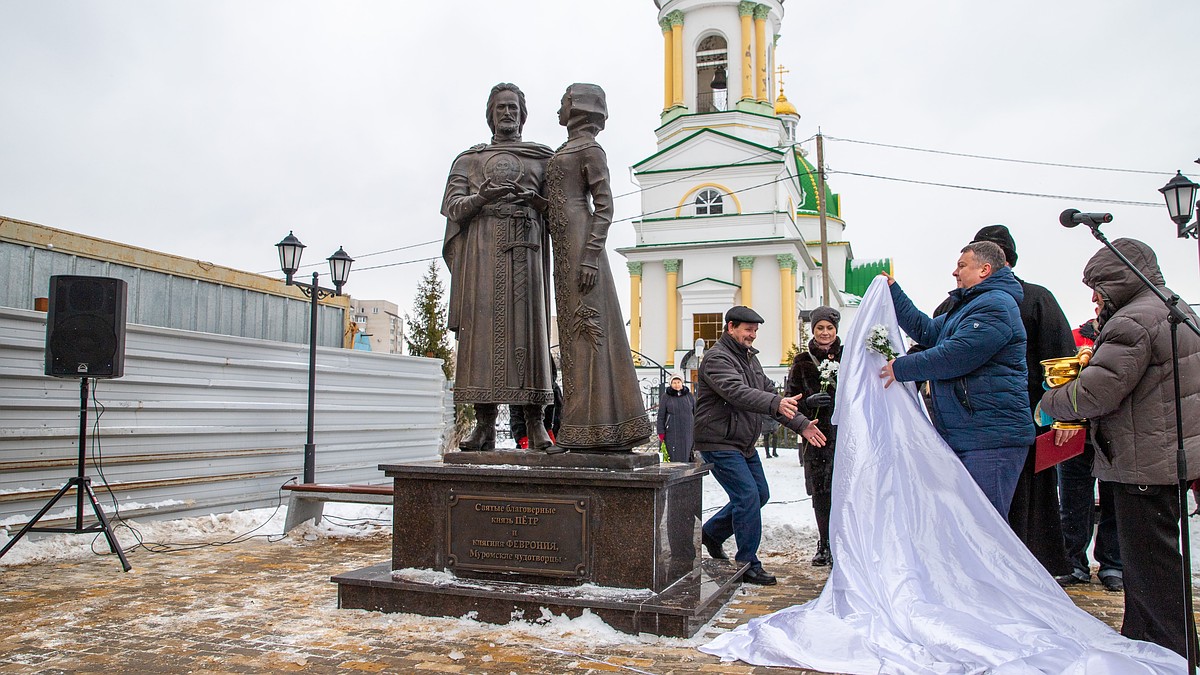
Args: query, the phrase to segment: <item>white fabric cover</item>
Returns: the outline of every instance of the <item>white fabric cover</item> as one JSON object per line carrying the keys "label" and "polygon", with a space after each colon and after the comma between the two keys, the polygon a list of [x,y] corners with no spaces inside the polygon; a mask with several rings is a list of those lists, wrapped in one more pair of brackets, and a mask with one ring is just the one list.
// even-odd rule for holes
{"label": "white fabric cover", "polygon": [[961,673],[1161,674],[1186,672],[1184,658],[1158,645],[1127,639],[1076,606],[1004,522],[930,423],[914,384],[898,383],[885,390],[878,376],[884,357],[865,349],[865,339],[872,325],[887,325],[897,352],[903,344],[885,278],[873,281],[851,325],[846,330],[834,422],[839,424],[832,499],[831,546],[835,563],[821,595],[815,600],[755,619],[699,648],[704,652],[757,665],[802,667],[837,673]]}

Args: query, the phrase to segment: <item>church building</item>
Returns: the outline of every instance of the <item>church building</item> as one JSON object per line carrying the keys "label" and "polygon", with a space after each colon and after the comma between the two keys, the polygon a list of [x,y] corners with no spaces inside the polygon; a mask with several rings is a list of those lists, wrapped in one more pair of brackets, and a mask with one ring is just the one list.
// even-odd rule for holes
{"label": "church building", "polygon": [[696,368],[695,349],[701,340],[710,347],[723,330],[723,314],[731,305],[749,305],[766,319],[754,344],[769,377],[782,384],[792,349],[808,338],[803,316],[822,302],[827,269],[829,302],[848,319],[873,276],[890,267],[890,260],[856,261],[847,239],[839,196],[825,184],[825,267],[822,263],[822,245],[817,171],[796,137],[800,116],[772,75],[786,73],[775,64],[775,48],[784,14],[783,0],[655,0],[663,36],[663,109],[656,133],[657,151],[631,167],[641,190],[641,217],[634,222],[636,245],[617,250],[626,257],[631,281],[630,343],[640,367],[682,371]]}

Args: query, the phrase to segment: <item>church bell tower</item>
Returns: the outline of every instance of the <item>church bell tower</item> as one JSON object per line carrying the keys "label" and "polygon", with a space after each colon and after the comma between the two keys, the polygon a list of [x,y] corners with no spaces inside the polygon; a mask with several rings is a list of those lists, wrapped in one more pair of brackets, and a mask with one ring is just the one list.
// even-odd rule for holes
{"label": "church bell tower", "polygon": [[680,115],[731,110],[738,110],[768,115],[773,115],[771,79],[774,63],[774,47],[783,15],[782,1],[774,0],[760,2],[732,0],[656,0],[664,41],[664,98],[662,122],[666,123]]}
{"label": "church bell tower", "polygon": [[[781,383],[795,348],[803,346],[801,319],[805,310],[821,304],[820,289],[827,273],[835,290],[829,302],[845,315],[857,298],[846,290],[846,270],[854,266],[838,197],[826,186],[820,199],[815,170],[796,141],[800,115],[772,76],[788,72],[775,64],[775,48],[784,14],[782,0],[654,0],[663,37],[663,102],[654,153],[633,165],[633,176],[641,189],[641,216],[633,223],[636,245],[617,250],[626,257],[630,280],[630,344],[641,367],[661,366],[690,375],[700,360],[695,355],[712,345],[723,330],[723,313],[734,305],[750,305],[766,319],[755,345],[769,377]],[[828,266],[822,266],[817,257],[822,241],[818,215],[823,205],[827,223]]]}

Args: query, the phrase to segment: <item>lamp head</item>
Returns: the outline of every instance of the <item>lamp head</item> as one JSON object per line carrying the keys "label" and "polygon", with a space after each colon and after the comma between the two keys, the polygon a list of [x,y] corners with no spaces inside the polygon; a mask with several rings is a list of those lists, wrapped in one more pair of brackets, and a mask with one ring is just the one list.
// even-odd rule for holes
{"label": "lamp head", "polygon": [[340,248],[332,255],[328,259],[330,266],[331,275],[337,296],[341,294],[341,290],[343,286],[347,281],[353,259],[346,253],[342,247],[338,247]]}
{"label": "lamp head", "polygon": [[281,269],[287,277],[287,282],[290,286],[294,273],[299,269],[302,253],[305,245],[300,242],[290,230],[288,235],[276,245],[280,258],[280,263]]}
{"label": "lamp head", "polygon": [[1178,172],[1166,185],[1159,189],[1163,195],[1171,218],[1179,228],[1179,237],[1185,237],[1184,231],[1187,224],[1192,219],[1197,190],[1200,186]]}

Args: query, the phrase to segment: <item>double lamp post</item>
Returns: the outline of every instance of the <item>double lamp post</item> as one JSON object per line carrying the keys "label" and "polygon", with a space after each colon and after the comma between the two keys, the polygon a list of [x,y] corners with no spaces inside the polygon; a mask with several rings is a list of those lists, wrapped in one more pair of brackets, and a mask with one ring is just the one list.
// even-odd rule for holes
{"label": "double lamp post", "polygon": [[290,231],[287,236],[277,244],[281,268],[286,277],[286,285],[299,287],[310,301],[308,389],[307,410],[307,433],[303,461],[303,483],[310,484],[315,482],[315,450],[314,437],[316,353],[318,301],[331,296],[340,296],[342,288],[346,282],[353,260],[341,247],[328,258],[334,289],[319,287],[319,272],[313,271],[311,284],[295,281],[292,276],[298,271],[304,246]]}

